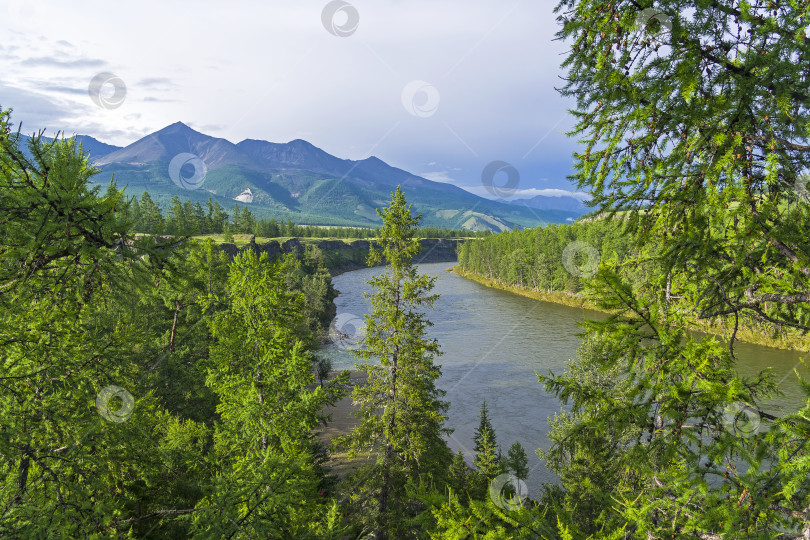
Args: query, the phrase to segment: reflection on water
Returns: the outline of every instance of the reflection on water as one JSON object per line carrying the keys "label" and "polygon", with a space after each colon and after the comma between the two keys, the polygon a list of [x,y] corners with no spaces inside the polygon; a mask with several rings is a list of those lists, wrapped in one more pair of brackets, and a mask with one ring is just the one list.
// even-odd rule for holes
{"label": "reflection on water", "polygon": [[[437,277],[435,292],[441,295],[428,317],[434,324],[430,331],[439,341],[443,355],[438,358],[443,374],[437,386],[447,391],[446,398],[450,403],[447,426],[455,430],[447,442],[454,451],[461,448],[470,462],[473,454],[473,436],[482,400],[487,401],[499,444],[505,452],[516,439],[527,449],[531,471],[528,481],[532,496],[536,496],[539,484],[555,479],[533,452],[538,448],[548,449],[548,419],[561,409],[555,397],[544,392],[535,373],[562,372],[568,360],[575,357],[582,329],[578,323],[588,316],[599,317],[598,313],[539,301],[488,288],[445,271],[452,263],[420,264],[420,271]],[[770,365],[784,395],[771,404],[769,411],[781,412],[784,405],[801,405],[802,399],[793,370],[799,363],[799,353],[739,343],[736,350],[740,371],[749,376]],[[368,311],[369,303],[361,294],[371,289],[363,283],[384,270],[378,267],[345,273],[333,278],[335,286],[341,293],[336,302],[338,313],[346,319],[362,318]],[[329,346],[321,352],[332,359],[334,369],[351,369],[357,361],[345,347]],[[803,375],[808,375],[806,368],[801,367]]]}

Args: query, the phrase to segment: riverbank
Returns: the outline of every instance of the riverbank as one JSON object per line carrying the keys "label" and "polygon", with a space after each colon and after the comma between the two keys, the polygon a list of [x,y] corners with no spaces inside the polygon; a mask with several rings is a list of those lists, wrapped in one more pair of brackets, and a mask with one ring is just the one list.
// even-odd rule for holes
{"label": "riverbank", "polygon": [[[483,276],[462,270],[457,264],[448,270],[462,277],[491,288],[530,298],[541,301],[564,305],[607,314],[607,310],[601,309],[584,297],[560,291],[545,292],[511,286],[494,279],[487,278]],[[781,335],[773,336],[772,332],[741,325],[737,332],[736,339],[747,343],[784,350],[805,352],[810,351],[810,338],[788,334],[783,331]],[[700,321],[694,321],[691,329],[700,332],[718,337],[727,341],[733,333],[733,327],[721,322],[711,324]]]}
{"label": "riverbank", "polygon": [[[342,478],[367,463],[373,462],[375,456],[358,456],[351,459],[345,450],[337,450],[332,447],[332,441],[337,437],[348,434],[358,425],[359,420],[353,413],[359,409],[352,403],[351,391],[333,406],[326,407],[323,412],[331,416],[331,420],[319,430],[318,438],[330,451],[327,465],[337,477]],[[356,370],[350,370],[349,385],[352,387],[367,384],[367,375],[363,372]],[[341,371],[333,371],[329,373],[328,380],[335,378]]]}

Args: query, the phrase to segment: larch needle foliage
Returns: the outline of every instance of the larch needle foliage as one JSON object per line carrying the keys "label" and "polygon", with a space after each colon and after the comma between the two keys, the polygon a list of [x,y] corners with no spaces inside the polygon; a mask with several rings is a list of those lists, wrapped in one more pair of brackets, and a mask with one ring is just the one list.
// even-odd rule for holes
{"label": "larch needle foliage", "polygon": [[[767,400],[779,390],[767,372],[746,378],[737,374],[733,332],[729,344],[687,333],[690,321],[724,319],[733,329],[743,320],[806,331],[810,328],[810,251],[806,178],[810,155],[808,2],[791,1],[692,0],[688,1],[563,0],[556,9],[561,27],[558,37],[570,44],[562,93],[574,99],[577,124],[573,131],[584,147],[576,156],[574,181],[592,193],[599,217],[615,219],[637,241],[635,256],[621,264],[632,267],[652,257],[660,271],[634,283],[622,278],[620,263],[604,263],[589,286],[590,295],[602,307],[614,310],[606,321],[588,323],[589,345],[565,375],[540,377],[571,409],[555,424],[549,458],[578,505],[580,526],[592,530],[603,525],[624,526],[639,538],[692,537],[754,538],[795,537],[810,531],[810,459],[806,447],[810,413],[808,406],[780,416],[767,412]],[[579,475],[564,474],[574,467]]]}
{"label": "larch needle foliage", "polygon": [[[112,181],[105,191],[93,177],[98,174],[74,139],[25,137],[13,129],[8,111],[0,112],[0,474],[0,537],[17,538],[334,538],[341,535],[337,506],[325,493],[328,482],[316,459],[315,429],[322,419],[322,407],[337,400],[346,376],[315,386],[308,344],[333,295],[328,283],[309,283],[326,271],[320,265],[286,259],[272,263],[247,251],[233,262],[214,244],[133,235],[131,203]],[[301,288],[312,289],[306,306],[301,297]]]}

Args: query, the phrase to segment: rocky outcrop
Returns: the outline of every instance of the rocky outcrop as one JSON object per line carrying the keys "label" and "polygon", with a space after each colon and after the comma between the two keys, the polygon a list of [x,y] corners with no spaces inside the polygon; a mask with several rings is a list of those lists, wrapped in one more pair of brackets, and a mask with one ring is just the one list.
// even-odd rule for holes
{"label": "rocky outcrop", "polygon": [[422,249],[413,260],[418,263],[441,262],[453,262],[458,260],[457,253],[457,248],[465,240],[457,239],[421,239],[421,245]]}
{"label": "rocky outcrop", "polygon": [[[369,240],[358,240],[348,243],[338,240],[322,240],[314,239],[306,243],[319,248],[323,254],[326,266],[334,274],[366,267],[366,260],[371,244]],[[461,239],[421,239],[422,250],[413,260],[417,263],[444,262],[457,261],[457,247],[465,241]],[[266,253],[271,259],[278,258],[281,254],[296,252],[304,249],[304,245],[298,238],[292,238],[282,243],[272,240],[264,244],[251,243],[241,249],[253,249],[257,254]],[[219,245],[232,259],[240,250],[236,245],[229,243],[224,243]]]}

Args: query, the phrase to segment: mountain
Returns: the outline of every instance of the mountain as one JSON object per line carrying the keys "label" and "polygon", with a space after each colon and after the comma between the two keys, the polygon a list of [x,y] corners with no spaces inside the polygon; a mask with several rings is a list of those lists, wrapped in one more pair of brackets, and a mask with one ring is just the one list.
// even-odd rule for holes
{"label": "mountain", "polygon": [[89,155],[90,160],[96,160],[102,158],[107,155],[120,149],[120,147],[104,143],[90,136],[84,135],[77,135],[76,137],[77,141],[81,144],[84,152]]}
{"label": "mountain", "polygon": [[[91,161],[95,161],[111,153],[121,149],[120,147],[104,143],[90,136],[84,135],[76,135],[75,138],[81,144],[84,151],[89,157]],[[30,160],[31,156],[27,146],[27,142],[31,136],[22,135],[23,141],[21,148],[24,153]],[[49,141],[54,139],[50,137],[43,137],[44,140]]]}
{"label": "mountain", "polygon": [[[579,215],[575,212],[556,209],[549,210],[485,199],[450,184],[431,181],[391,166],[376,157],[356,161],[338,158],[301,139],[283,143],[247,139],[237,143],[203,134],[179,121],[142,138],[123,148],[95,146],[92,156],[95,165],[101,168],[105,183],[112,174],[120,186],[125,186],[128,194],[139,196],[144,190],[154,199],[165,206],[173,196],[203,202],[210,196],[228,210],[236,204],[249,208],[256,217],[288,219],[301,224],[361,226],[376,226],[382,223],[375,209],[388,205],[394,187],[400,184],[408,200],[423,217],[422,224],[428,226],[500,231],[520,227],[542,226],[550,222],[564,222]],[[175,181],[180,176],[190,181],[174,183],[169,172],[170,162],[174,168]],[[181,153],[189,155],[171,161]],[[198,189],[182,189],[190,186]]]}

